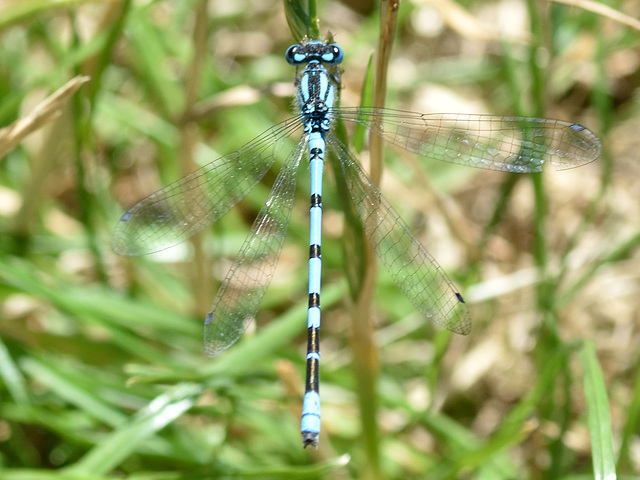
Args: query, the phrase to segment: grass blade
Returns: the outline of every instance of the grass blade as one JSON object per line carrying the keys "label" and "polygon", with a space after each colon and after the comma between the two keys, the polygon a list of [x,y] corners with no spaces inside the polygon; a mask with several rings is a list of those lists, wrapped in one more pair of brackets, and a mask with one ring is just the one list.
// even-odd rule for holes
{"label": "grass blade", "polygon": [[196,384],[179,384],[153,400],[134,417],[132,421],[115,430],[79,461],[66,471],[72,474],[106,473],[111,471],[134,452],[144,442],[151,436],[166,426],[192,407],[195,402],[195,397],[203,390]]}
{"label": "grass blade", "polygon": [[612,480],[616,478],[615,461],[613,451],[613,446],[611,424],[607,394],[607,389],[597,356],[594,343],[589,340],[584,343],[580,356],[584,377],[584,390],[588,408],[588,422],[591,439],[594,476],[595,480]]}

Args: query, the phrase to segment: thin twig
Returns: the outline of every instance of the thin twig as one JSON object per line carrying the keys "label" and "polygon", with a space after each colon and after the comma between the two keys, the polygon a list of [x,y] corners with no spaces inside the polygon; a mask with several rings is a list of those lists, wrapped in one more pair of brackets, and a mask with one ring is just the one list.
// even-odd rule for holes
{"label": "thin twig", "polygon": [[640,21],[628,15],[622,13],[610,7],[598,2],[591,0],[553,0],[557,3],[560,3],[581,8],[588,11],[601,15],[619,23],[626,25],[637,30],[640,30]]}
{"label": "thin twig", "polygon": [[39,129],[60,115],[64,106],[69,99],[82,85],[91,79],[87,76],[76,76],[40,103],[27,115],[17,120],[8,126],[0,130],[0,160],[29,134]]}

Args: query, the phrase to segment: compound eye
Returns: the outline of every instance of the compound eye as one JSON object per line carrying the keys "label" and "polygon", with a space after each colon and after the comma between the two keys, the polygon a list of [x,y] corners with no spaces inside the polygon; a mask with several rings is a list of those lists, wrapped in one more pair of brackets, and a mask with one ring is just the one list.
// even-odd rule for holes
{"label": "compound eye", "polygon": [[333,57],[333,61],[330,63],[334,64],[338,64],[342,62],[344,55],[342,50],[339,46],[335,44],[328,45],[331,50]]}
{"label": "compound eye", "polygon": [[304,62],[305,58],[306,58],[306,54],[297,52],[297,50],[300,45],[296,44],[289,47],[286,52],[285,56],[288,63],[292,65],[299,65]]}
{"label": "compound eye", "polygon": [[325,47],[321,56],[322,61],[327,64],[334,65],[339,63],[343,60],[343,55],[342,50],[338,46],[334,44],[330,44]]}

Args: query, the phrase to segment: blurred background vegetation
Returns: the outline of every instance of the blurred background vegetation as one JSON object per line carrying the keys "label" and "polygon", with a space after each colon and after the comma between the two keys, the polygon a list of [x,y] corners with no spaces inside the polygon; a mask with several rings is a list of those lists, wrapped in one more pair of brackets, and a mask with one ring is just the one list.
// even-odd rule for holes
{"label": "blurred background vegetation", "polygon": [[[342,218],[334,187],[326,187],[322,355],[323,430],[318,451],[300,448],[299,419],[304,373],[308,182],[302,166],[298,199],[276,276],[254,326],[237,345],[215,360],[204,356],[201,343],[203,316],[277,174],[277,166],[245,200],[199,239],[163,254],[133,259],[116,257],[110,250],[110,232],[124,209],[197,166],[237,148],[291,112],[293,69],[282,58],[292,39],[280,0],[88,1],[0,0],[0,126],[22,122],[0,132],[0,427],[0,479],[337,478],[476,478],[480,479],[597,478],[637,478],[640,470],[640,368],[638,245],[640,238],[640,137],[640,62],[639,3],[633,0],[610,1],[606,10],[588,2],[403,0],[398,11],[397,39],[390,61],[387,106],[417,111],[536,115],[581,122],[602,136],[604,155],[584,168],[535,176],[515,176],[427,162],[390,151],[381,189],[466,295],[473,318],[473,332],[464,338],[427,324],[380,270],[372,315],[380,361],[374,398],[362,398],[352,364],[351,306],[343,273]],[[322,36],[331,33],[345,51],[342,105],[358,105],[370,55],[378,43],[379,5],[368,0],[320,1],[317,12]],[[29,116],[39,102],[80,75],[36,115]],[[363,438],[360,409],[373,404],[374,422],[366,419]]]}

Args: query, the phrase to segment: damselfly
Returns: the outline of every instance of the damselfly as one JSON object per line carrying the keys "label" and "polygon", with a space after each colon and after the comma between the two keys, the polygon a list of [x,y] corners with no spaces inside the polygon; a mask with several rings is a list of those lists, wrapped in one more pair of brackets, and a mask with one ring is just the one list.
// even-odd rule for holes
{"label": "damselfly", "polygon": [[112,242],[114,251],[122,255],[141,255],[159,251],[182,242],[212,224],[249,193],[268,172],[290,135],[301,128],[301,137],[287,158],[233,265],[222,284],[205,320],[204,344],[207,355],[216,356],[237,341],[256,314],[274,272],[287,230],[295,192],[298,166],[304,154],[308,156],[311,180],[307,378],[301,425],[303,444],[316,446],[320,430],[319,353],[321,258],[322,177],[326,150],[336,156],[349,194],[364,230],[382,263],[400,289],[421,313],[435,323],[456,333],[468,334],[471,328],[470,317],[462,295],[365,173],[359,163],[333,132],[334,122],[341,120],[362,125],[389,142],[424,157],[486,169],[521,173],[540,172],[546,162],[561,170],[590,163],[601,154],[601,143],[592,132],[579,124],[547,119],[457,114],[424,114],[376,108],[338,108],[336,102],[339,91],[340,73],[337,66],[344,57],[339,45],[316,41],[291,46],[286,53],[286,60],[296,67],[295,85],[299,114],[272,127],[233,153],[217,159],[141,201],[122,216],[114,231]]}

